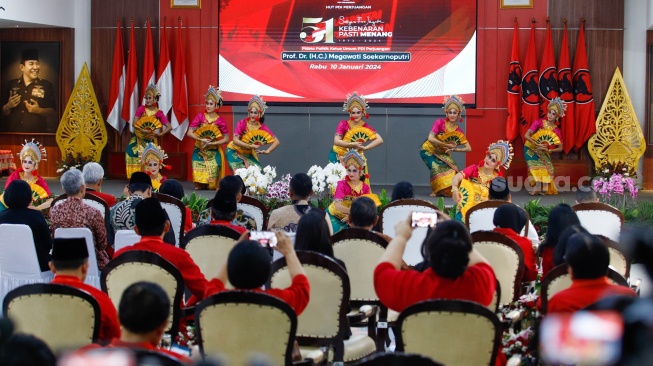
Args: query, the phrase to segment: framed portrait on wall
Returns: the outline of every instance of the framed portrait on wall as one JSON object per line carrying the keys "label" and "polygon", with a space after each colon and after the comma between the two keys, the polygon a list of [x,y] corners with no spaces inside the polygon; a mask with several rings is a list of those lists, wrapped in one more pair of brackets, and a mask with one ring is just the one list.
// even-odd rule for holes
{"label": "framed portrait on wall", "polygon": [[196,8],[198,9],[201,8],[201,0],[170,0],[171,2],[170,8]]}
{"label": "framed portrait on wall", "polygon": [[533,8],[533,0],[500,0],[500,8]]}
{"label": "framed portrait on wall", "polygon": [[0,45],[0,78],[3,82],[0,86],[0,132],[9,133],[26,133],[55,134],[58,126],[59,117],[60,75],[60,42],[36,42],[2,41]]}

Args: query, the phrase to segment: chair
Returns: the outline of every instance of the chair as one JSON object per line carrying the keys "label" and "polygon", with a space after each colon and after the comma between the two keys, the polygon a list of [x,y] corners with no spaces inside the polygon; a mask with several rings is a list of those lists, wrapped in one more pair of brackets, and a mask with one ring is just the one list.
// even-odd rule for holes
{"label": "chair", "polygon": [[521,294],[521,279],[525,269],[523,252],[520,246],[511,239],[499,233],[491,231],[478,231],[471,234],[474,248],[489,262],[494,271],[495,275],[503,290],[498,304],[507,304],[518,300]]}
{"label": "chair", "polygon": [[[572,279],[568,272],[567,264],[561,264],[552,269],[542,278],[541,285],[541,291],[540,296],[542,313],[546,313],[548,302],[555,294],[570,287],[572,283]],[[609,267],[607,275],[609,281],[614,284],[628,287],[628,284],[625,278]]]}
{"label": "chair", "polygon": [[334,255],[345,263],[350,283],[350,304],[356,308],[369,304],[381,306],[381,311],[379,315],[379,329],[377,334],[367,334],[377,340],[377,350],[383,350],[385,341],[387,337],[387,328],[381,328],[387,325],[388,309],[381,304],[375,291],[373,278],[374,270],[388,243],[384,238],[365,229],[349,228],[340,231],[332,236]]}
{"label": "chair", "polygon": [[[487,200],[479,203],[470,208],[466,213],[465,219],[465,223],[470,233],[478,231],[492,231],[495,227],[493,223],[494,214],[497,208],[505,204],[514,204],[510,202],[494,200]],[[520,234],[522,236],[527,237],[529,230],[530,215],[519,206],[518,207],[525,213],[527,220],[525,225]]]}
{"label": "chair", "polygon": [[595,235],[601,238],[608,248],[610,255],[610,265],[617,273],[621,274],[624,278],[629,279],[630,277],[630,269],[631,261],[629,256],[625,254],[622,250],[623,246],[617,242],[614,241],[602,235]]}
{"label": "chair", "polygon": [[[426,201],[414,199],[402,199],[393,202],[385,206],[380,213],[380,228],[383,233],[391,237],[395,237],[395,226],[398,222],[407,220],[411,212],[418,211],[436,213],[441,214],[434,205]],[[403,260],[409,265],[414,265],[423,261],[421,250],[422,243],[427,234],[427,228],[415,228],[409,241],[407,242],[403,257]]]}
{"label": "chair", "polygon": [[[298,318],[297,339],[303,357],[312,359],[317,363],[326,358],[319,348],[325,346],[334,349],[333,362],[352,362],[375,352],[376,348],[374,340],[366,335],[352,335],[348,340],[344,339],[349,329],[347,316],[350,293],[349,281],[346,271],[333,259],[319,253],[298,251],[297,255],[311,284],[309,304]],[[290,286],[291,280],[286,264],[286,259],[282,258],[272,263],[272,269],[271,284],[273,288],[286,288]]]}
{"label": "chair", "polygon": [[[238,232],[226,226],[218,225],[204,225],[195,228],[188,232],[185,236],[181,247],[187,251],[202,273],[207,278],[213,278],[217,274],[220,267],[225,263],[231,250],[240,236]],[[224,284],[229,288],[234,288],[229,284]]]}
{"label": "chair", "polygon": [[246,365],[254,354],[264,355],[272,365],[291,365],[292,352],[297,326],[297,317],[293,309],[285,302],[275,297],[262,293],[247,291],[226,291],[211,296],[203,300],[196,306],[195,315],[198,345],[201,353],[204,357],[220,354],[229,365]]}
{"label": "chair", "polygon": [[86,292],[70,286],[55,284],[33,284],[20,287],[9,292],[5,298],[3,304],[3,313],[13,321],[17,332],[34,335],[42,340],[56,353],[63,350],[74,349],[93,343],[98,339],[100,324],[100,308],[96,299]]}
{"label": "chair", "polygon": [[[83,203],[96,209],[100,211],[104,220],[107,221],[110,216],[109,214],[110,210],[108,204],[101,198],[97,196],[90,194],[86,193],[83,198]],[[52,207],[59,204],[64,202],[68,198],[67,194],[63,194],[58,196],[52,201],[51,206]]]}
{"label": "chair", "polygon": [[23,285],[37,283],[49,283],[53,277],[52,271],[41,272],[31,230],[29,226],[21,224],[0,224],[0,301],[12,290]]}
{"label": "chair", "polygon": [[177,198],[164,194],[155,192],[151,195],[158,200],[167,213],[174,231],[178,235],[175,237],[176,245],[178,248],[183,240],[184,234],[184,228],[186,217],[186,209],[183,203]]}
{"label": "chair", "polygon": [[482,305],[472,302],[457,300],[427,300],[410,306],[402,312],[397,320],[399,331],[396,335],[397,351],[418,354],[425,356],[449,366],[464,365],[494,365],[498,353],[502,335],[502,326],[496,314]]}
{"label": "chair", "polygon": [[248,196],[242,196],[241,200],[237,205],[238,209],[248,214],[254,218],[256,222],[256,226],[257,230],[266,230],[268,223],[268,218],[269,216],[267,207],[260,201],[252,197]]}
{"label": "chair", "polygon": [[137,234],[134,230],[119,230],[115,233],[114,246],[114,252],[117,252],[123,248],[135,244],[141,240],[141,236]]}
{"label": "chair", "polygon": [[176,335],[181,314],[180,306],[184,289],[184,282],[181,274],[176,267],[156,253],[145,251],[134,250],[123,253],[115,258],[106,265],[101,275],[101,290],[108,294],[117,309],[123,293],[126,288],[136,282],[144,281],[156,283],[163,288],[170,298],[171,306],[171,315],[166,332]]}
{"label": "chair", "polygon": [[385,352],[379,353],[367,357],[353,365],[357,366],[443,366],[443,365],[431,359],[421,355],[396,352]]}
{"label": "chair", "polygon": [[85,238],[87,248],[89,255],[88,261],[89,265],[85,283],[97,288],[100,289],[100,272],[98,268],[93,237],[91,230],[85,227],[86,228],[56,228],[54,235],[55,238]]}
{"label": "chair", "polygon": [[589,232],[593,234],[603,235],[613,241],[618,242],[624,222],[624,216],[619,210],[607,204],[596,202],[590,203],[582,203],[574,205],[572,208],[576,213],[582,226]]}

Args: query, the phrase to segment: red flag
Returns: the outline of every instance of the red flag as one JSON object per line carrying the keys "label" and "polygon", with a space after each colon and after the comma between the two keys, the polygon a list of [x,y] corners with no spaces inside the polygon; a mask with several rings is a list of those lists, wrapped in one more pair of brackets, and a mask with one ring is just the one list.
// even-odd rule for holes
{"label": "red flag", "polygon": [[121,118],[122,104],[124,96],[125,76],[124,50],[123,46],[120,20],[118,20],[115,45],[110,88],[109,103],[109,109],[107,115],[107,123],[108,123],[119,132],[122,132],[125,125],[125,120]]}
{"label": "red flag", "polygon": [[507,105],[508,117],[506,125],[506,136],[509,141],[514,141],[518,136],[520,132],[519,125],[521,100],[521,87],[522,71],[519,59],[519,50],[518,27],[517,20],[515,17],[511,57],[509,68],[507,91]]}
{"label": "red flag", "polygon": [[540,118],[539,103],[540,105],[540,94],[538,84],[539,73],[537,67],[537,60],[535,47],[535,23],[533,20],[531,27],[529,42],[526,54],[523,70],[523,74],[521,83],[522,95],[522,100],[520,124],[520,132],[522,139],[532,122]]}
{"label": "red flag", "polygon": [[564,23],[564,28],[560,54],[558,64],[558,92],[562,101],[566,103],[566,108],[565,116],[561,118],[561,126],[563,147],[566,154],[573,149],[575,138],[575,106],[572,79],[568,40],[567,23],[565,18]]}
{"label": "red flag", "polygon": [[[137,63],[135,39],[133,20],[132,18],[131,24],[130,39],[130,43],[128,55],[124,97],[122,108],[122,113],[121,115],[124,120],[129,122],[134,117],[139,104],[138,92],[137,67]],[[130,131],[133,131],[133,124],[130,123]]]}
{"label": "red flag", "polygon": [[540,116],[546,116],[549,102],[554,98],[558,96],[558,84],[557,86],[558,75],[555,63],[555,59],[550,24],[549,20],[547,20],[547,33],[544,51],[540,66],[539,87],[541,99],[540,100]]}
{"label": "red flag", "polygon": [[583,145],[596,130],[595,121],[595,108],[592,91],[585,44],[585,19],[581,21],[580,31],[578,37],[573,69],[573,82],[576,106],[575,113],[575,136],[574,147],[579,150]]}
{"label": "red flag", "polygon": [[181,25],[181,19],[179,19],[177,35],[177,49],[175,53],[175,61],[173,71],[173,104],[172,106],[173,112],[171,117],[172,129],[171,133],[181,141],[186,133],[189,124],[188,117],[188,108],[187,85],[186,75],[185,50],[182,42]]}
{"label": "red flag", "polygon": [[141,93],[144,98],[146,88],[150,85],[155,85],[155,69],[154,65],[153,44],[150,23],[149,17],[147,20],[147,28],[145,50],[142,73],[143,78],[141,87],[142,89]]}
{"label": "red flag", "polygon": [[163,27],[161,31],[160,40],[160,52],[158,68],[158,74],[157,87],[161,94],[158,104],[159,109],[166,115],[172,106],[173,83],[171,62],[169,52],[166,31],[166,18],[164,17]]}

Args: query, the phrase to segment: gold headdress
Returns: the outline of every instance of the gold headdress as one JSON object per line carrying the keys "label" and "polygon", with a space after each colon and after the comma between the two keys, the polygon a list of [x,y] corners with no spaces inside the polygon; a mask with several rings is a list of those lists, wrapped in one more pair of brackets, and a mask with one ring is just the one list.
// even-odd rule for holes
{"label": "gold headdress", "polygon": [[555,109],[558,117],[564,117],[567,106],[559,97],[554,97],[549,103],[547,107],[547,111],[553,109]]}
{"label": "gold headdress", "polygon": [[493,153],[497,155],[497,159],[500,165],[502,165],[505,169],[509,168],[513,158],[514,153],[512,145],[507,141],[500,140],[495,143],[489,145],[488,149],[488,153]]}
{"label": "gold headdress", "polygon": [[219,105],[222,105],[222,100],[221,91],[217,88],[214,87],[210,85],[207,92],[205,96],[206,101],[207,100],[211,99]]}
{"label": "gold headdress", "polygon": [[350,112],[354,107],[358,107],[364,114],[365,118],[369,118],[369,113],[367,113],[367,109],[370,109],[364,96],[357,94],[355,91],[352,95],[347,95],[346,100],[343,106],[343,111]]}
{"label": "gold headdress", "polygon": [[350,167],[348,166],[353,165],[359,168],[359,169],[363,169],[365,165],[365,161],[361,155],[356,152],[356,150],[352,149],[351,148],[344,156],[342,160],[342,162],[345,167]]}
{"label": "gold headdress", "polygon": [[449,97],[444,97],[444,105],[443,110],[447,111],[452,107],[456,108],[461,114],[465,109],[464,102],[461,97],[460,97],[456,95],[452,95]]}
{"label": "gold headdress", "polygon": [[144,94],[144,95],[148,95],[149,94],[155,97],[155,98],[160,96],[160,92],[157,87],[153,84],[149,84],[146,88]]}
{"label": "gold headdress", "polygon": [[254,95],[250,100],[248,104],[248,110],[249,112],[252,108],[256,108],[258,110],[261,117],[265,114],[265,109],[267,109],[267,105],[266,104],[259,95]]}
{"label": "gold headdress", "polygon": [[145,164],[150,160],[157,160],[162,167],[168,167],[163,164],[164,159],[168,158],[167,154],[161,147],[154,144],[150,142],[145,145],[146,146],[139,145],[139,153],[141,166]]}
{"label": "gold headdress", "polygon": [[42,160],[48,160],[44,158],[48,155],[47,154],[45,148],[38,142],[33,139],[30,141],[25,140],[25,144],[21,145],[23,146],[19,154],[21,161],[26,156],[30,156],[36,165]]}

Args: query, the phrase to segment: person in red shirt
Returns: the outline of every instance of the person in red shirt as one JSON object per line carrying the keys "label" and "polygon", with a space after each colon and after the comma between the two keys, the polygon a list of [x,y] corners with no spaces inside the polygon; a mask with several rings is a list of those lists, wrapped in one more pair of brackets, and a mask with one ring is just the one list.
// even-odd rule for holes
{"label": "person in red shirt", "polygon": [[210,295],[220,291],[215,278],[208,282],[197,265],[186,251],[172,245],[163,242],[163,237],[170,228],[170,223],[160,203],[154,198],[149,197],[144,199],[137,204],[135,208],[135,224],[134,229],[138,235],[141,235],[141,240],[137,243],[131,246],[126,247],[116,252],[114,257],[118,257],[123,253],[134,250],[143,250],[153,252],[159,255],[171,263],[179,270],[183,277],[185,286],[187,287],[197,300],[201,300]]}
{"label": "person in red shirt", "polygon": [[225,190],[218,190],[215,195],[214,199],[211,202],[211,218],[210,225],[220,225],[228,227],[235,230],[240,234],[242,234],[246,231],[245,227],[232,224],[233,220],[236,218],[237,212],[237,199],[234,194]]}
{"label": "person in red shirt", "polygon": [[568,264],[568,271],[572,278],[572,285],[568,288],[557,293],[549,300],[547,309],[542,309],[548,314],[556,313],[575,312],[592,304],[605,297],[616,295],[636,297],[636,293],[630,288],[610,283],[606,275],[610,260],[610,254],[608,249],[601,239],[593,235],[585,233],[576,233],[567,240],[567,248],[565,254],[565,259]]}
{"label": "person in red shirt", "polygon": [[527,221],[524,211],[515,205],[511,204],[506,204],[497,208],[494,213],[493,222],[496,227],[494,231],[500,233],[516,242],[522,250],[525,268],[523,275],[519,282],[529,282],[534,281],[537,277],[536,255],[531,241],[527,238],[519,235]]}
{"label": "person in red shirt", "polygon": [[82,171],[84,180],[86,185],[86,193],[94,195],[102,199],[107,203],[108,207],[111,207],[117,203],[116,197],[110,194],[101,192],[101,187],[103,180],[104,174],[104,170],[101,165],[95,162],[90,162],[85,164]]}
{"label": "person in red shirt", "polygon": [[548,225],[545,238],[538,248],[538,254],[542,259],[542,276],[546,275],[554,266],[554,261],[553,259],[556,245],[557,245],[559,237],[566,228],[573,225],[580,225],[580,222],[575,212],[569,205],[562,203],[553,208],[550,212],[548,218]]}
{"label": "person in red shirt", "polygon": [[98,338],[98,342],[103,344],[108,342],[113,338],[120,337],[121,333],[120,325],[118,321],[116,309],[108,295],[92,286],[85,284],[84,281],[86,277],[89,265],[88,260],[89,256],[85,240],[84,238],[57,238],[53,239],[52,259],[49,263],[50,268],[55,275],[52,283],[64,285],[80,289],[88,293],[96,299],[100,307],[100,328]]}

